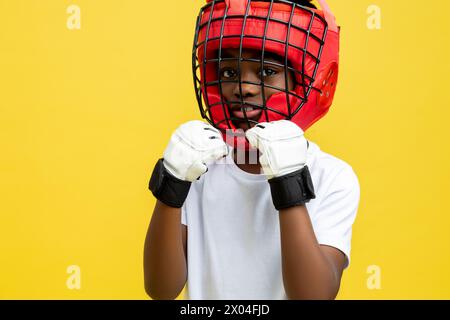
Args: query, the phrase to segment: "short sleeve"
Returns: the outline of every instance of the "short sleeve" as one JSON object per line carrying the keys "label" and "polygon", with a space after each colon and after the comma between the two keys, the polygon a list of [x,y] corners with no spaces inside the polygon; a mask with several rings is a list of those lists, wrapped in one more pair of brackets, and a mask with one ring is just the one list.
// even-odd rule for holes
{"label": "short sleeve", "polygon": [[342,169],[330,183],[328,189],[323,199],[320,203],[313,223],[316,236],[319,244],[331,246],[337,248],[345,254],[347,258],[346,269],[350,263],[351,240],[352,234],[352,226],[355,220],[360,200],[360,185],[357,177],[351,166],[347,165]]}
{"label": "short sleeve", "polygon": [[187,226],[186,208],[186,200],[185,202],[181,208],[181,222],[182,224]]}

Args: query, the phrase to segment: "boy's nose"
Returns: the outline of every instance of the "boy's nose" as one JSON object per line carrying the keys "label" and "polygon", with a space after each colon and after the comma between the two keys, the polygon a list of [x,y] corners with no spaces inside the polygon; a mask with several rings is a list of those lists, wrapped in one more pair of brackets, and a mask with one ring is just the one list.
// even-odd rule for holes
{"label": "boy's nose", "polygon": [[[241,90],[240,91],[239,81],[237,81],[233,91],[234,96],[239,99],[241,98],[241,91],[242,89],[242,98],[250,97],[254,97],[260,93],[260,88],[261,86],[259,85],[260,81],[259,77],[253,72],[243,72],[241,75]],[[247,83],[250,82],[252,83]],[[255,84],[250,84],[253,83]]]}

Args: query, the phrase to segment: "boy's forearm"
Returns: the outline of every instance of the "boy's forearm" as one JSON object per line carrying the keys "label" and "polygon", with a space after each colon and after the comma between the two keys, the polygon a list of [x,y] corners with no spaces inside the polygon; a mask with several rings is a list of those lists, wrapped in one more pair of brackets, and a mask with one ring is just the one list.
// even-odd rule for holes
{"label": "boy's forearm", "polygon": [[182,240],[181,221],[181,209],[168,206],[158,200],[155,207],[145,241],[144,252],[144,276],[146,292],[154,299],[175,299],[181,292],[187,280],[187,269]]}
{"label": "boy's forearm", "polygon": [[297,206],[279,211],[281,241],[282,267],[284,287],[289,299],[334,299],[339,289],[340,279],[337,275],[333,265],[327,258],[322,251],[316,238],[314,232],[307,210],[305,206]]}

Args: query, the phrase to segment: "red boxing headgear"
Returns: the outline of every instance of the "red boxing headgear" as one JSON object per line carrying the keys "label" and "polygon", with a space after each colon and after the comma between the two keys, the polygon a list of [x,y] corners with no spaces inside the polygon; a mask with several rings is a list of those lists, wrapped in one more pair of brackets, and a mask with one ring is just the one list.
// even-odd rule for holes
{"label": "red boxing headgear", "polygon": [[[243,61],[254,61],[254,59],[243,59],[242,54],[243,49],[253,49],[261,52],[260,64],[275,64],[263,60],[268,51],[284,58],[285,80],[289,71],[295,75],[295,88],[289,92],[286,82],[286,88],[273,88],[280,92],[274,94],[266,100],[264,96],[264,88],[269,87],[262,78],[260,83],[243,82],[238,70],[240,92],[242,82],[262,86],[263,105],[249,104],[242,99],[242,94],[239,102],[241,106],[247,105],[263,110],[259,120],[266,122],[287,119],[293,121],[305,131],[313,124],[327,113],[334,97],[338,73],[339,45],[339,28],[332,13],[324,0],[318,0],[322,10],[300,6],[290,1],[280,0],[207,0],[207,4],[201,9],[197,22],[193,52],[193,69],[195,90],[202,117],[222,132],[225,140],[229,143],[231,137],[235,148],[238,130],[233,122],[235,118],[230,111],[230,102],[224,99],[221,86],[224,81],[220,76],[221,62],[231,59],[222,57],[224,49],[239,49],[239,57],[235,58],[239,65]],[[256,121],[246,118],[247,111],[243,110],[248,127]],[[245,149],[250,147],[245,140]]]}

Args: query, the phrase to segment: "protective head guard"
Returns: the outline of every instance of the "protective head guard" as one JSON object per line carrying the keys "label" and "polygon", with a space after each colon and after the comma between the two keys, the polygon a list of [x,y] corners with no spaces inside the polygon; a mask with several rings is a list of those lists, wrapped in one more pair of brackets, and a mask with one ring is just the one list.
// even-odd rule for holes
{"label": "protective head guard", "polygon": [[[266,122],[287,119],[293,121],[305,131],[313,124],[327,113],[334,97],[338,73],[339,31],[335,18],[324,0],[318,0],[322,10],[301,6],[290,1],[278,0],[207,0],[207,4],[201,9],[197,20],[192,59],[195,91],[202,117],[221,131],[225,140],[239,147],[236,138],[242,135],[242,130],[238,130],[233,121],[239,120],[231,113],[230,104],[239,104],[249,129],[251,123]],[[285,88],[276,88],[264,83],[263,76],[259,83],[242,81],[239,68],[242,61],[251,61],[261,63],[261,67],[275,63],[264,59],[269,52],[282,57],[286,83]],[[242,93],[242,84],[260,85],[263,102],[261,105],[244,101]],[[238,65],[238,74],[235,80],[221,80],[221,62],[235,60]],[[235,101],[227,101],[222,94],[222,86],[223,82],[234,82],[239,85],[240,97]],[[247,117],[246,105],[263,110],[257,121]],[[244,59],[242,53],[244,49],[257,50],[261,55],[261,59]],[[225,58],[223,54],[225,49],[239,49],[239,58]],[[294,89],[290,91],[287,84],[288,72],[294,75],[295,81]],[[278,91],[266,100],[264,89],[269,87]],[[245,150],[250,147],[245,140]]]}

